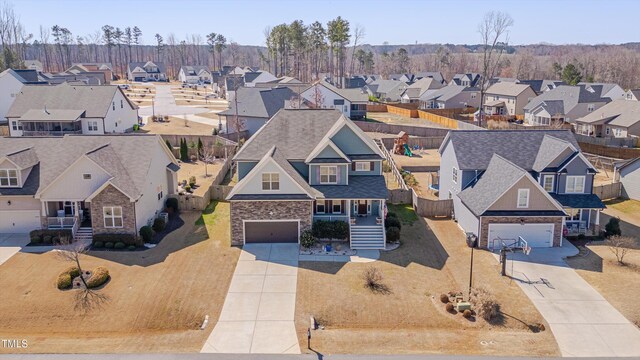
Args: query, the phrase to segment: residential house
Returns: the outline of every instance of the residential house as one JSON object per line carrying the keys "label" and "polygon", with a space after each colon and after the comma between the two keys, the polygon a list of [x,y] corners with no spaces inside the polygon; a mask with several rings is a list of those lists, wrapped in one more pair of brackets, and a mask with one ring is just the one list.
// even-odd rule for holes
{"label": "residential house", "polygon": [[38,72],[42,72],[44,70],[43,65],[39,60],[32,59],[30,60],[24,60],[23,62],[25,66],[26,69],[34,70]]}
{"label": "residential house", "polygon": [[16,95],[15,99],[6,115],[9,123],[10,136],[14,137],[27,136],[61,136],[67,134],[76,134],[99,135],[113,133],[123,133],[129,131],[138,121],[137,106],[130,101],[119,87],[114,85],[93,86],[85,85],[73,85],[65,83],[56,86],[24,85]]}
{"label": "residential house", "polygon": [[233,159],[237,165],[238,181],[227,198],[231,204],[231,244],[236,245],[266,242],[299,242],[301,232],[311,228],[313,222],[319,220],[345,221],[350,226],[350,246],[354,249],[385,249],[384,215],[387,189],[382,170],[383,155],[380,149],[365,133],[343,114],[335,110],[305,109],[283,109],[267,122],[263,128],[244,144]]}
{"label": "residential house", "polygon": [[368,94],[361,89],[340,89],[324,81],[319,81],[309,87],[301,93],[301,97],[305,100],[305,104],[310,108],[335,109],[339,111],[349,118],[354,120],[358,119],[362,119],[366,117],[366,108],[368,101]]}
{"label": "residential house", "polygon": [[362,88],[367,84],[366,79],[366,77],[361,75],[355,75],[357,76],[345,77],[344,76],[343,83],[344,84],[343,88],[349,89],[358,88]]}
{"label": "residential house", "polygon": [[449,84],[452,85],[457,85],[471,87],[476,87],[480,85],[480,81],[481,75],[477,73],[467,73],[465,74],[455,74]]}
{"label": "residential house", "polygon": [[549,125],[555,122],[573,122],[575,119],[583,117],[592,112],[600,108],[611,100],[608,98],[602,98],[599,93],[583,85],[577,86],[561,85],[556,88],[542,93],[531,100],[524,108],[525,117],[524,118],[526,124],[533,125]]}
{"label": "residential house", "polygon": [[231,74],[224,77],[224,81],[225,97],[229,102],[232,102],[237,90],[245,85],[244,80],[244,76],[240,75]]}
{"label": "residential house", "polygon": [[610,102],[582,117],[575,120],[575,129],[578,134],[596,137],[612,137],[617,138],[640,137],[640,102],[619,99]]}
{"label": "residential house", "polygon": [[389,80],[400,81],[408,84],[413,82],[416,75],[412,74],[389,74],[388,79]]}
{"label": "residential house", "polygon": [[[280,110],[284,108],[287,101],[291,100],[296,95],[289,87],[263,88],[254,88],[240,87],[236,92],[237,101],[229,101],[230,108],[219,113],[218,116],[226,121],[226,133],[235,133],[239,124],[240,131],[247,131],[250,137],[254,134],[274,115]],[[235,120],[237,114],[238,121]]]}
{"label": "residential house", "polygon": [[441,72],[430,72],[426,71],[428,72],[417,72],[415,75],[415,79],[416,81],[424,78],[431,78],[433,79],[444,86],[447,85],[446,81],[443,76]]}
{"label": "residential house", "polygon": [[592,193],[593,179],[596,170],[582,154],[573,134],[567,130],[496,130],[492,131],[449,131],[439,150],[442,158],[440,167],[439,194],[440,199],[453,199],[455,219],[464,232],[475,234],[479,241],[479,247],[494,249],[512,245],[522,238],[531,247],[561,246],[564,235],[571,233],[576,234],[599,230],[599,215],[604,206],[598,197]]}
{"label": "residential house", "polygon": [[388,102],[401,102],[401,96],[408,87],[407,82],[400,80],[386,80],[380,79],[367,84],[364,88],[368,95],[373,96],[381,100]]}
{"label": "residential house", "polygon": [[626,91],[623,97],[627,100],[640,101],[640,89],[630,89]]}
{"label": "residential house", "polygon": [[104,85],[109,83],[104,72],[100,71],[79,71],[77,65],[64,72],[54,73],[40,73],[39,76],[42,80],[51,85],[57,85],[63,83],[90,85]]}
{"label": "residential house", "polygon": [[461,85],[449,85],[441,88],[424,92],[419,99],[419,107],[422,109],[450,109],[471,107],[478,108],[480,105],[480,92],[478,88],[472,87],[468,87]]}
{"label": "residential house", "polygon": [[195,84],[200,83],[210,84],[212,80],[212,75],[210,71],[207,66],[181,66],[178,77],[178,80],[183,83]]}
{"label": "residential house", "polygon": [[430,90],[434,90],[442,88],[444,85],[440,82],[433,78],[429,77],[423,77],[407,87],[401,96],[401,103],[419,103],[421,96],[426,92]]}
{"label": "residential house", "polygon": [[626,97],[626,92],[618,84],[610,83],[595,83],[581,82],[576,85],[584,85],[588,89],[595,91],[600,97],[604,98],[608,98],[612,100],[623,99]]}
{"label": "residential house", "polygon": [[528,84],[521,84],[514,82],[501,81],[490,86],[485,92],[484,107],[485,114],[490,115],[500,115],[514,118],[518,116],[524,115],[524,108],[527,103],[537,95]]}
{"label": "residential house", "polygon": [[518,83],[523,84],[529,85],[534,91],[538,96],[543,93],[554,89],[561,85],[567,85],[563,81],[555,80],[546,80],[519,80]]}
{"label": "residential house", "polygon": [[164,208],[167,196],[176,192],[178,163],[159,135],[127,135],[80,136],[5,138],[0,143],[0,233],[25,233],[38,229],[71,229],[73,234],[138,234],[141,227],[150,224]]}
{"label": "residential house", "polygon": [[158,62],[149,61],[145,62],[132,62],[128,64],[127,77],[129,81],[138,81],[142,82],[151,81],[168,81],[168,77],[166,73],[166,65],[162,62]]}
{"label": "residential house", "polygon": [[109,84],[114,78],[113,68],[111,63],[74,63],[70,68],[65,71],[67,73],[81,74],[82,73],[93,73],[100,72],[104,74],[105,82],[102,84]]}
{"label": "residential house", "polygon": [[627,199],[640,200],[640,157],[627,160],[615,168],[615,177],[622,185],[622,196]]}
{"label": "residential house", "polygon": [[246,71],[243,75],[244,82],[244,86],[249,87],[254,87],[260,83],[267,83],[278,79],[274,75],[267,71],[258,70],[260,71]]}
{"label": "residential house", "polygon": [[6,115],[12,104],[22,88],[27,81],[14,70],[8,69],[0,73],[0,124],[7,123]]}

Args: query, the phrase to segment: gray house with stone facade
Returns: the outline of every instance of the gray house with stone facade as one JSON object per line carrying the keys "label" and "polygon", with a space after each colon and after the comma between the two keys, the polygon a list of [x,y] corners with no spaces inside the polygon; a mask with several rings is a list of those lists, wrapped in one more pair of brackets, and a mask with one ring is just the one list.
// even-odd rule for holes
{"label": "gray house with stone facade", "polygon": [[383,249],[385,245],[384,219],[387,188],[382,172],[383,154],[373,141],[342,113],[332,109],[282,109],[248,140],[233,159],[237,165],[238,182],[227,198],[231,204],[231,236],[233,245],[242,245],[247,243],[298,242],[302,231],[310,228],[315,220],[345,221],[350,225],[350,246],[355,249]]}
{"label": "gray house with stone facade", "polygon": [[140,228],[150,223],[164,208],[166,197],[175,192],[179,167],[176,160],[159,135],[97,135],[91,136],[67,135],[63,137],[39,137],[5,138],[0,141],[0,233],[25,233],[37,229],[71,229],[74,236],[89,238],[92,234],[115,233],[138,234]]}
{"label": "gray house with stone facade", "polygon": [[562,246],[563,235],[572,233],[577,234],[599,229],[599,213],[605,206],[592,191],[594,175],[597,171],[583,155],[572,133],[566,130],[516,130],[512,131],[450,131],[439,149],[441,155],[439,199],[454,199],[454,217],[464,232],[476,234],[481,248],[499,248],[504,242],[508,245],[523,239],[532,247]]}

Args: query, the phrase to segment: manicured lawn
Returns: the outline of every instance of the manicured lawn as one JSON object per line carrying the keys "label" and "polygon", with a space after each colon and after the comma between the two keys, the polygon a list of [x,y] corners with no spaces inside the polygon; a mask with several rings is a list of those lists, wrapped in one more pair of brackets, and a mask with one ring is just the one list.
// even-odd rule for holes
{"label": "manicured lawn", "polygon": [[619,265],[616,259],[607,246],[600,242],[594,242],[586,247],[591,251],[580,257],[572,258],[567,260],[569,265],[604,297],[608,301],[630,321],[640,327],[640,308],[635,300],[640,298],[640,256],[640,250],[631,250],[625,257],[625,266]]}
{"label": "manicured lawn", "polygon": [[[105,302],[85,313],[75,308],[74,291],[58,291],[54,282],[58,273],[70,266],[52,253],[38,254],[18,253],[0,267],[0,339],[27,339],[29,347],[19,352],[48,353],[71,353],[198,352],[217,322],[240,250],[229,246],[229,203],[215,203],[204,216],[204,220],[198,223],[201,213],[181,213],[185,224],[165,238],[156,248],[140,252],[93,252],[81,257],[84,268],[107,267],[111,275],[111,281],[99,292],[107,298]],[[210,323],[204,331],[198,330],[206,314],[210,316]],[[13,350],[0,347],[0,353]]]}
{"label": "manicured lawn", "polygon": [[403,224],[410,225],[417,221],[418,217],[410,204],[404,204],[398,205],[388,204],[388,211],[396,214]]}
{"label": "manicured lawn", "polygon": [[[467,291],[470,250],[466,247],[462,231],[451,220],[428,220],[416,217],[410,207],[392,205],[389,210],[397,213],[402,220],[402,246],[396,250],[382,253],[380,259],[372,263],[340,263],[300,262],[296,309],[296,323],[301,349],[306,349],[306,334],[310,315],[315,316],[327,328],[313,332],[312,349],[324,354],[339,353],[362,353],[367,354],[390,353],[435,353],[503,355],[556,356],[560,353],[550,331],[535,333],[528,327],[545,321],[515,283],[499,276],[499,266],[492,254],[485,251],[477,251],[474,269],[475,283],[489,288],[501,305],[503,313],[502,319],[492,325],[481,319],[473,323],[445,312],[444,305],[439,302],[439,294],[451,291]],[[362,272],[373,265],[383,273],[383,282],[390,290],[385,294],[372,292],[363,286]]]}

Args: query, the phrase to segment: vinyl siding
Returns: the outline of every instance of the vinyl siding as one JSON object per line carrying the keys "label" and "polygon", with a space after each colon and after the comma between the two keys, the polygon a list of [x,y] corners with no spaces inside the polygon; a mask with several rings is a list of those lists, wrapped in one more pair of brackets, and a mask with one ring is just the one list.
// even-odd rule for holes
{"label": "vinyl siding", "polygon": [[347,155],[352,154],[375,154],[375,152],[357,135],[346,125],[335,134],[331,140]]}
{"label": "vinyl siding", "polygon": [[461,202],[459,198],[455,197],[454,199],[455,217],[456,220],[464,232],[470,232],[478,236],[479,228],[479,219],[463,204]]}
{"label": "vinyl siding", "polygon": [[636,161],[636,162],[622,169],[620,173],[620,180],[622,184],[622,194],[623,196],[631,199],[640,200],[640,161]]}
{"label": "vinyl siding", "polygon": [[[531,179],[525,177],[521,179],[491,206],[490,206],[488,210],[498,211],[499,210],[509,210],[520,211],[525,210],[529,211],[542,210],[557,210],[555,205]],[[527,208],[517,208],[518,189],[529,189],[529,203]]]}
{"label": "vinyl siding", "polygon": [[[91,160],[85,157],[83,157],[64,173],[53,182],[41,195],[42,200],[46,201],[49,200],[53,201],[72,200],[82,201],[92,194],[112,176]],[[91,174],[91,179],[84,179],[82,174]]]}
{"label": "vinyl siding", "polygon": [[455,149],[450,141],[445,147],[441,155],[440,172],[439,171],[440,181],[439,199],[448,199],[448,193],[451,191],[454,195],[460,192],[460,181],[462,180],[460,176],[460,170],[458,173],[458,184],[454,183],[452,179],[452,168],[458,168],[457,158],[455,154]]}
{"label": "vinyl siding", "polygon": [[[242,190],[237,193],[240,194],[304,194],[304,192],[288,175],[281,171],[279,167],[272,161],[266,163],[262,169],[253,176],[251,177],[249,182],[245,184]],[[262,190],[262,173],[279,173],[279,190]]]}
{"label": "vinyl siding", "polygon": [[[142,196],[135,201],[136,232],[143,226],[155,218],[160,211],[164,208],[166,198],[173,183],[177,183],[177,174],[166,171],[166,166],[171,162],[171,158],[162,148],[162,144],[158,144],[155,148],[154,155],[150,165],[144,186],[142,189]],[[162,192],[162,197],[158,198],[159,192]]]}
{"label": "vinyl siding", "polygon": [[[346,185],[348,182],[348,176],[347,165],[334,165],[339,168],[338,173],[338,183],[335,185]],[[320,165],[309,165],[310,177],[310,185],[320,185],[319,170]]]}
{"label": "vinyl siding", "polygon": [[[0,196],[0,211],[5,211],[34,210],[41,210],[41,202],[31,196]],[[10,200],[11,205],[7,204]]]}
{"label": "vinyl siding", "polygon": [[592,193],[593,181],[593,174],[587,174],[587,170],[590,167],[581,158],[577,157],[570,162],[565,168],[567,172],[559,174],[557,178],[557,192],[561,194],[566,192],[566,182],[567,176],[585,176],[585,184],[584,193]]}
{"label": "vinyl siding", "polygon": [[[367,162],[371,162],[375,165],[374,166],[371,171],[354,171],[352,165],[348,165],[349,173],[350,176],[375,175],[382,175],[382,161],[364,161]],[[353,161],[356,162],[358,161]]]}

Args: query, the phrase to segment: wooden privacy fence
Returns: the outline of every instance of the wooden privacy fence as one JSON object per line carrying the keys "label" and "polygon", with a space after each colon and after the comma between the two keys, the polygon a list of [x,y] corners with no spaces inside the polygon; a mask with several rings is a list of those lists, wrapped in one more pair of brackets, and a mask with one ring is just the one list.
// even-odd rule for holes
{"label": "wooden privacy fence", "polygon": [[418,118],[418,110],[412,109],[408,109],[402,108],[397,106],[387,105],[387,110],[389,113],[393,113],[402,116],[412,118]]}
{"label": "wooden privacy fence", "polygon": [[454,119],[424,111],[418,109],[418,115],[420,119],[424,119],[432,122],[439,125],[446,127],[450,129],[458,129],[458,121]]}
{"label": "wooden privacy fence", "polygon": [[611,147],[582,142],[578,141],[579,145],[582,151],[586,153],[619,159],[630,159],[640,157],[640,148],[633,148]]}
{"label": "wooden privacy fence", "polygon": [[601,185],[593,187],[593,194],[597,195],[601,200],[615,199],[621,196],[622,183],[618,182],[613,183]]}
{"label": "wooden privacy fence", "polygon": [[358,121],[353,121],[360,129],[366,132],[374,132],[392,134],[396,135],[400,132],[403,131],[408,134],[413,136],[428,137],[444,137],[448,133],[449,129],[438,128],[436,127],[418,126],[414,126],[399,124],[390,124],[378,122]]}
{"label": "wooden privacy fence", "polygon": [[[412,149],[416,146],[422,149],[438,149],[444,140],[444,136],[437,136],[433,137],[408,137],[408,144]],[[382,138],[381,140],[384,144],[387,149],[393,149],[394,145],[394,138]]]}
{"label": "wooden privacy fence", "polygon": [[366,111],[369,112],[387,112],[387,105],[383,104],[367,104],[366,107]]}

